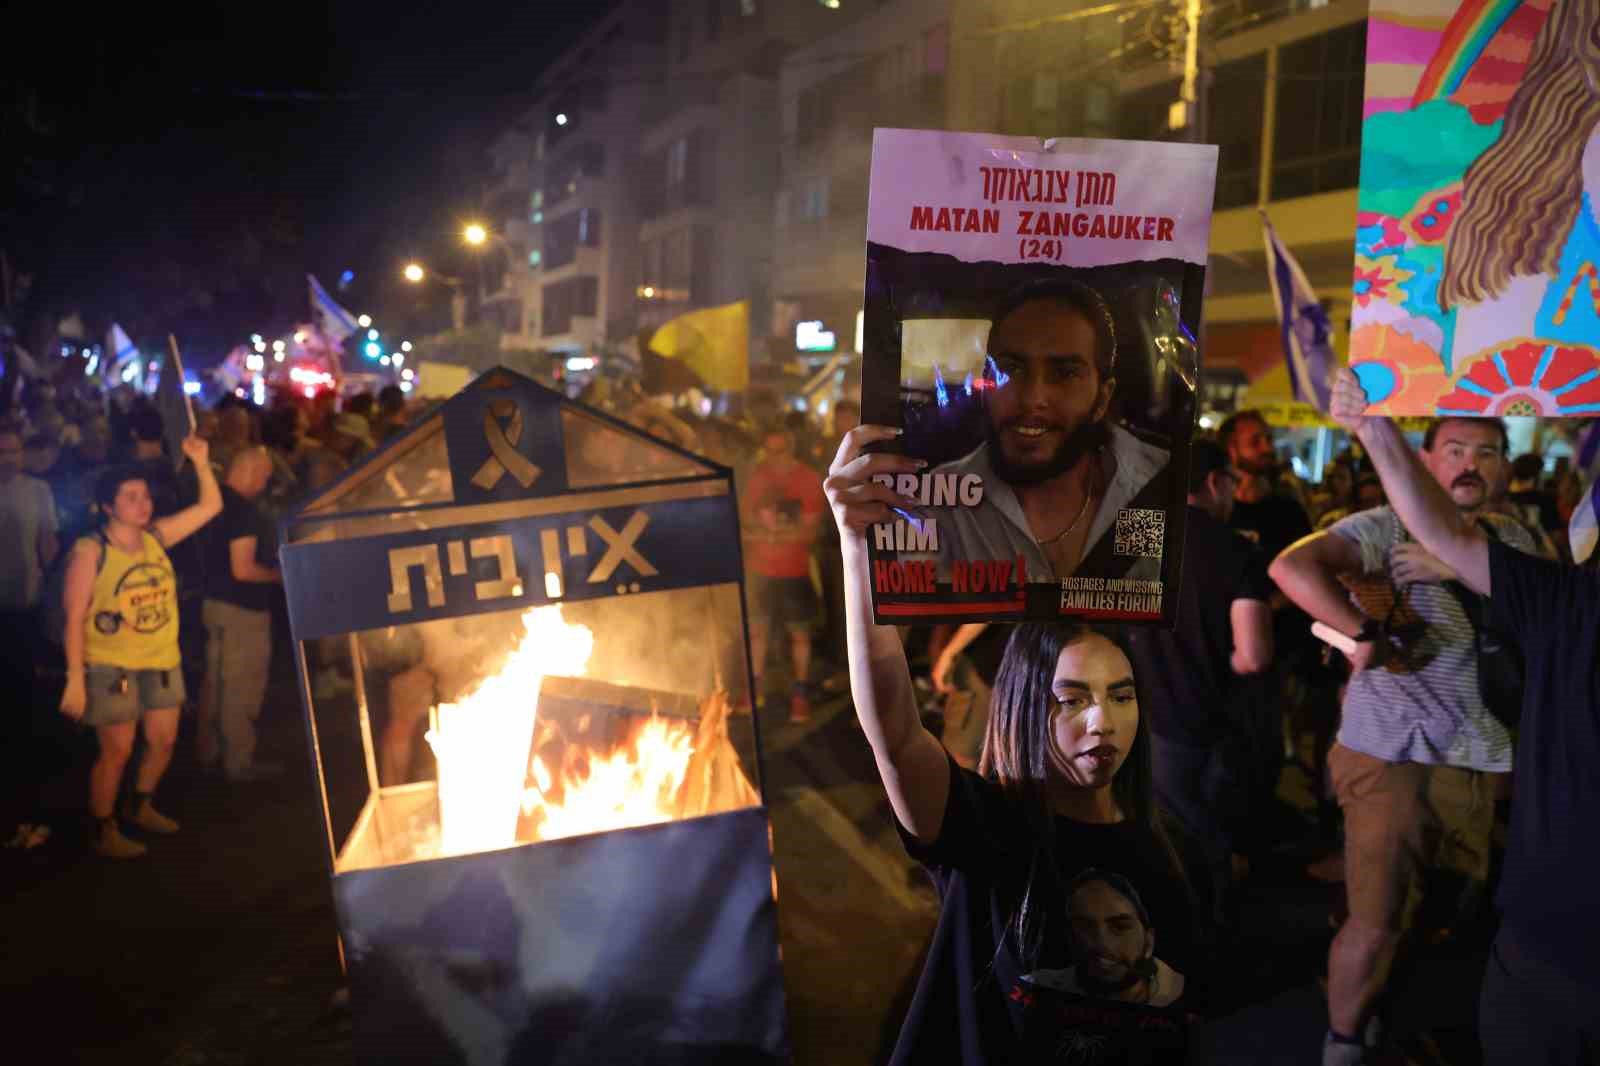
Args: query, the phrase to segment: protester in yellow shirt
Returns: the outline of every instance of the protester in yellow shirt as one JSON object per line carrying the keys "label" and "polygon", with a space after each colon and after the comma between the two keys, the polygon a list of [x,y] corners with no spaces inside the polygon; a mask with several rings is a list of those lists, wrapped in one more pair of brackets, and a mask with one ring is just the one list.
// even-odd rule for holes
{"label": "protester in yellow shirt", "polygon": [[68,674],[60,708],[63,714],[96,727],[101,752],[90,774],[90,810],[97,822],[95,849],[109,858],[132,858],[145,853],[145,846],[121,834],[115,814],[115,799],[141,720],[147,747],[135,777],[135,802],[127,814],[134,824],[150,833],[176,833],[179,824],[154,809],[150,798],[171,760],[184,693],[178,644],[178,600],[176,578],[166,550],[208,523],[221,510],[222,498],[204,439],[189,436],[181,447],[198,472],[199,502],[175,514],[152,521],[153,506],[146,481],[135,468],[112,468],[96,479],[95,500],[104,522],[98,531],[75,542],[65,578],[64,601],[66,628],[63,637]]}

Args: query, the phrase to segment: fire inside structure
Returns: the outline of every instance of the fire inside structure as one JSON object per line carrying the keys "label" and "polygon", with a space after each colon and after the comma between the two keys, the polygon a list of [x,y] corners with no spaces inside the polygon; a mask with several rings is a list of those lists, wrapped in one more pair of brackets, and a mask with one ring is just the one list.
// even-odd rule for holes
{"label": "fire inside structure", "polygon": [[731,472],[502,369],[488,372],[284,519],[280,553],[329,849],[330,868],[361,1061],[451,1063],[787,1061],[788,1038],[778,951],[769,821],[759,793],[759,743],[754,716],[729,714],[751,693],[737,518]]}

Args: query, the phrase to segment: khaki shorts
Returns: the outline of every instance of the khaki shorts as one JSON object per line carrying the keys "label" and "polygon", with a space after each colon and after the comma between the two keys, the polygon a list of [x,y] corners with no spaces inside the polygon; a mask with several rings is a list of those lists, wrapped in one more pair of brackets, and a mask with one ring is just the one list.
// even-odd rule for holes
{"label": "khaki shorts", "polygon": [[135,721],[145,712],[180,707],[186,696],[181,667],[164,670],[130,670],[117,667],[89,664],[85,671],[86,708],[83,723],[92,726],[106,726]]}
{"label": "khaki shorts", "polygon": [[1450,870],[1480,882],[1488,879],[1496,774],[1453,767],[1387,762],[1335,743],[1328,757],[1329,772],[1345,822],[1346,886],[1350,916],[1372,927],[1400,933],[1408,929],[1421,902],[1423,874],[1433,868]]}

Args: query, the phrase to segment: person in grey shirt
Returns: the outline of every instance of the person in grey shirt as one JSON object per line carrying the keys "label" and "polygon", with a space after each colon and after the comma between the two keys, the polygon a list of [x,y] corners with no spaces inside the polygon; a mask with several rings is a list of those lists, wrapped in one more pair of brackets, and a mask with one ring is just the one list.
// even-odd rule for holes
{"label": "person in grey shirt", "polygon": [[1010,293],[993,318],[985,367],[985,441],[968,455],[932,470],[933,477],[978,475],[983,497],[976,505],[928,506],[924,510],[937,521],[940,580],[948,580],[952,560],[1026,560],[1029,582],[1055,581],[1083,570],[1099,576],[1159,580],[1160,548],[1137,553],[1118,549],[1106,535],[1133,509],[1164,527],[1169,453],[1109,418],[1116,389],[1117,342],[1110,310],[1096,291],[1076,281],[1049,278]]}
{"label": "person in grey shirt", "polygon": [[[1512,769],[1511,737],[1480,697],[1473,625],[1449,583],[1459,581],[1454,572],[1411,538],[1392,508],[1386,506],[1355,513],[1283,550],[1268,571],[1286,595],[1314,618],[1356,640],[1337,742],[1327,759],[1334,788],[1345,817],[1345,868],[1349,915],[1330,949],[1328,986],[1330,1030],[1324,1042],[1324,1063],[1360,1063],[1369,1052],[1373,1037],[1364,1035],[1402,939],[1416,913],[1424,868],[1441,865],[1463,875],[1479,893],[1487,882],[1494,809],[1494,776]],[[1450,495],[1466,528],[1485,522],[1497,539],[1522,552],[1533,552],[1533,540],[1516,522],[1485,512],[1490,487],[1503,471],[1507,441],[1505,427],[1498,419],[1445,418],[1429,426],[1420,457],[1433,477]],[[1378,604],[1392,594],[1391,630],[1408,634],[1402,641],[1383,633]],[[1366,614],[1340,584],[1341,577],[1365,588]]]}

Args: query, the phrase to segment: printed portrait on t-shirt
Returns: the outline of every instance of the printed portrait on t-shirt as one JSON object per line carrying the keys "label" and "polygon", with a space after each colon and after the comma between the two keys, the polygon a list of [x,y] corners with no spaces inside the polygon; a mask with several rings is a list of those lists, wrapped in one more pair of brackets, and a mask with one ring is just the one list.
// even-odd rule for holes
{"label": "printed portrait on t-shirt", "polygon": [[1158,957],[1158,936],[1149,913],[1131,881],[1114,872],[1092,868],[1084,871],[1067,886],[1066,894],[1071,964],[1059,969],[1041,968],[1023,976],[1011,996],[1025,1007],[1025,1040],[1030,1062],[1097,1063],[1182,1061],[1187,1044],[1187,1025],[1183,1011],[1175,1006],[1184,993],[1185,977]]}

